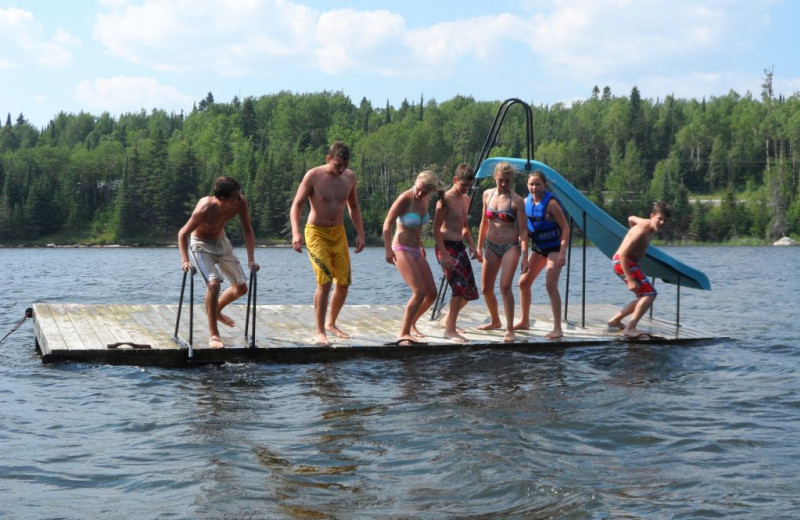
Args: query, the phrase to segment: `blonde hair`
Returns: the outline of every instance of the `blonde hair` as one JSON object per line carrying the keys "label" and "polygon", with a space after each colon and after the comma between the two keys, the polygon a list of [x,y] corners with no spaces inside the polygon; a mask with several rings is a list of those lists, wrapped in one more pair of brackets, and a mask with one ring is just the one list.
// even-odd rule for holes
{"label": "blonde hair", "polygon": [[445,187],[444,183],[436,176],[436,174],[429,170],[424,170],[418,174],[415,183],[420,182],[423,187],[431,191],[443,192]]}
{"label": "blonde hair", "polygon": [[493,174],[493,176],[500,174],[514,174],[516,170],[511,163],[504,161],[498,163],[495,167]]}

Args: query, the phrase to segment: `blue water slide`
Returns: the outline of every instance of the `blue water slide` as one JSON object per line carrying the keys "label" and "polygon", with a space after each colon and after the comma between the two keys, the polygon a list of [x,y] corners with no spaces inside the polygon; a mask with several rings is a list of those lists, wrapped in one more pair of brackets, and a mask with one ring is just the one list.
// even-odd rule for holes
{"label": "blue water slide", "polygon": [[[602,251],[605,256],[611,259],[628,230],[591,201],[553,169],[540,161],[531,160],[529,165],[526,159],[495,157],[482,161],[475,178],[491,178],[496,164],[500,162],[509,162],[519,171],[525,173],[538,169],[544,172],[547,178],[547,188],[558,197],[563,207],[592,243]],[[705,290],[711,290],[710,282],[704,273],[679,261],[652,245],[647,248],[645,257],[639,262],[646,274],[670,284]]]}

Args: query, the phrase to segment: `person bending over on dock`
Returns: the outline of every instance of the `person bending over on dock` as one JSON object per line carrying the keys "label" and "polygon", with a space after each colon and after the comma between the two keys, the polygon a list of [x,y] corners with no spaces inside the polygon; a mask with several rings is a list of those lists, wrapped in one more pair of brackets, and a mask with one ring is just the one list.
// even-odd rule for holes
{"label": "person bending over on dock", "polygon": [[[213,196],[206,196],[199,200],[188,221],[179,231],[178,238],[182,270],[187,271],[192,268],[189,256],[190,249],[198,268],[207,284],[205,303],[209,326],[209,347],[220,348],[224,346],[220,338],[218,321],[230,327],[235,325],[234,321],[221,312],[227,305],[248,292],[247,283],[241,264],[233,252],[233,248],[225,232],[225,224],[238,215],[242,227],[247,253],[249,269],[256,271],[260,268],[254,260],[254,236],[246,198],[242,195],[240,185],[235,179],[221,175],[215,181],[213,187]],[[220,296],[220,290],[223,277],[228,280],[230,285]]]}
{"label": "person bending over on dock", "polygon": [[546,190],[546,176],[541,170],[535,170],[528,175],[527,183],[530,194],[525,199],[527,222],[531,245],[531,251],[528,261],[528,271],[520,276],[519,285],[521,308],[521,320],[513,326],[515,330],[525,330],[530,329],[531,286],[542,270],[546,267],[545,285],[550,301],[554,326],[552,331],[545,336],[546,339],[557,339],[563,336],[561,320],[561,299],[558,283],[562,267],[566,264],[566,252],[570,237],[570,230],[560,204],[550,191]]}
{"label": "person bending over on dock", "polygon": [[[500,288],[506,320],[506,332],[503,342],[512,342],[516,340],[513,326],[514,312],[514,299],[512,284],[515,273],[522,251],[527,252],[528,235],[525,216],[524,199],[512,190],[511,185],[515,169],[509,162],[501,162],[496,165],[493,175],[497,188],[483,192],[483,208],[478,240],[478,249],[487,248],[483,255],[482,274],[482,293],[490,314],[490,323],[479,326],[478,330],[502,329],[498,308],[498,302],[493,290],[498,273],[501,273]],[[528,266],[527,259],[523,258],[521,265],[522,273],[526,273]]]}
{"label": "person bending over on dock", "polygon": [[[468,215],[470,203],[469,194],[475,179],[475,173],[472,167],[467,164],[460,164],[455,170],[452,187],[437,202],[434,219],[433,232],[436,245],[436,255],[448,281],[452,294],[448,311],[442,322],[445,329],[443,337],[461,343],[468,342],[456,325],[458,314],[468,301],[476,300],[479,296],[472,268],[470,257],[474,257],[481,263],[482,256],[476,247],[468,225]],[[470,250],[465,246],[465,240]]]}
{"label": "person bending over on dock", "polygon": [[[657,296],[657,292],[640,268],[637,262],[644,256],[654,233],[662,229],[671,216],[671,207],[664,202],[659,201],[654,206],[648,219],[630,215],[628,219],[631,228],[627,233],[612,260],[614,271],[635,295],[636,299],[624,306],[607,324],[610,329],[623,329],[624,336],[631,338],[638,338],[646,334],[639,331],[636,327],[640,319],[651,306]],[[629,315],[632,317],[626,325],[621,321]]]}
{"label": "person bending over on dock", "polygon": [[[343,222],[345,205],[357,231],[355,253],[361,252],[366,244],[362,218],[357,196],[357,182],[354,172],[348,168],[350,151],[345,143],[337,141],[332,144],[326,157],[326,164],[312,168],[303,177],[290,210],[290,220],[292,231],[292,248],[301,253],[303,244],[307,246],[308,255],[316,274],[317,287],[314,298],[316,326],[316,345],[328,347],[327,330],[343,340],[350,337],[338,328],[336,320],[345,302],[351,282],[351,272],[347,238]],[[301,213],[307,200],[310,204],[310,210],[304,231],[301,235]],[[335,281],[335,285],[331,295],[331,287]],[[328,311],[330,295],[330,313]]]}
{"label": "person bending over on dock", "polygon": [[[438,191],[441,198],[444,186],[434,173],[426,170],[418,175],[411,189],[403,191],[392,204],[385,219],[382,230],[385,246],[385,256],[387,263],[395,265],[404,280],[413,292],[405,307],[398,344],[403,345],[411,345],[417,343],[417,338],[424,336],[417,328],[416,322],[430,307],[436,299],[437,291],[435,283],[422,241],[422,229],[430,220],[428,210],[431,192]],[[392,225],[396,225],[396,232],[392,238]]]}

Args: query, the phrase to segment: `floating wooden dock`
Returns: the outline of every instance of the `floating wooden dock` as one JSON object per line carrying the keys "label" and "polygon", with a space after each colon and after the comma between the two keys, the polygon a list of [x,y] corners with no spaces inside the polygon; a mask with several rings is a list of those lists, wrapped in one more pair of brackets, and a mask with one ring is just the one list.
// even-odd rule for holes
{"label": "floating wooden dock", "polygon": [[[176,339],[175,331],[178,305],[71,304],[37,303],[33,305],[34,332],[37,350],[41,353],[43,362],[67,361],[125,365],[182,366],[194,364],[234,362],[312,362],[338,360],[361,356],[387,358],[481,349],[499,349],[535,352],[575,346],[602,345],[625,341],[620,333],[607,330],[605,323],[618,309],[610,305],[586,306],[585,328],[571,320],[563,324],[564,337],[555,341],[544,339],[552,327],[548,305],[532,305],[532,330],[517,331],[515,343],[503,343],[504,330],[480,331],[476,327],[488,320],[484,305],[471,304],[461,311],[458,324],[470,342],[465,344],[442,338],[443,327],[425,317],[419,320],[418,327],[425,336],[418,345],[392,345],[400,328],[403,305],[346,305],[339,318],[338,325],[352,337],[343,341],[330,335],[331,347],[319,347],[314,344],[314,313],[312,305],[257,305],[255,321],[248,319],[246,305],[232,304],[225,311],[236,323],[235,327],[219,326],[225,349],[209,349],[206,317],[200,305],[196,305],[190,335],[188,307],[184,305]],[[647,317],[641,320],[639,329],[660,337],[649,342],[657,344],[695,344],[712,342],[723,338],[695,329]],[[245,336],[245,325],[250,334]]]}

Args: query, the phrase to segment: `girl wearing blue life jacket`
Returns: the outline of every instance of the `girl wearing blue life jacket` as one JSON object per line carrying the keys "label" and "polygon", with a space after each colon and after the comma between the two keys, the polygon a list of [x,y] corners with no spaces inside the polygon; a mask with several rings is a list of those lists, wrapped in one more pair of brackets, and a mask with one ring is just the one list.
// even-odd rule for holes
{"label": "girl wearing blue life jacket", "polygon": [[546,176],[541,170],[535,170],[529,174],[527,183],[530,194],[525,198],[525,212],[532,250],[528,258],[528,271],[522,273],[519,280],[520,298],[522,310],[521,320],[513,326],[515,330],[530,329],[530,321],[531,287],[539,273],[546,267],[545,285],[550,300],[554,326],[552,331],[545,336],[548,340],[563,337],[561,322],[561,298],[558,288],[558,282],[561,271],[566,262],[565,256],[570,237],[570,230],[563,212],[559,203],[552,193],[546,190]]}

